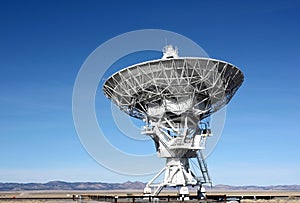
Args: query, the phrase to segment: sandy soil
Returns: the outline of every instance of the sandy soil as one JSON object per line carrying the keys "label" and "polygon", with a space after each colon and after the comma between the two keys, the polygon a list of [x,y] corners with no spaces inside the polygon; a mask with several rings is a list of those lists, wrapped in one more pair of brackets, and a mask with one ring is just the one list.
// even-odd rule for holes
{"label": "sandy soil", "polygon": [[[0,198],[0,203],[57,203],[76,203],[76,201],[65,199],[67,200],[21,200],[15,199],[5,200],[1,198],[14,198],[12,197],[19,198],[70,198],[74,195],[96,194],[99,195],[123,195],[123,196],[128,194],[133,195],[138,195],[138,196],[142,195],[141,191],[128,190],[118,191],[115,190],[111,191],[29,191],[7,192],[0,192]],[[300,197],[300,191],[208,191],[206,195],[222,195],[226,194],[228,196],[288,196],[284,198],[278,198],[270,200],[242,200],[241,203],[300,203],[300,198],[296,199],[295,196]],[[161,195],[168,195],[168,194],[172,195],[176,194],[176,191],[164,191]],[[81,203],[100,203],[96,201],[90,201],[82,200]],[[231,202],[234,203],[234,201]]]}
{"label": "sandy soil", "polygon": [[65,200],[0,200],[0,203],[15,203],[13,202],[18,203],[71,203],[71,202],[75,203],[75,201],[69,200],[71,201]]}
{"label": "sandy soil", "polygon": [[274,199],[272,200],[242,200],[241,203],[300,203],[300,200],[294,200],[278,199]]}

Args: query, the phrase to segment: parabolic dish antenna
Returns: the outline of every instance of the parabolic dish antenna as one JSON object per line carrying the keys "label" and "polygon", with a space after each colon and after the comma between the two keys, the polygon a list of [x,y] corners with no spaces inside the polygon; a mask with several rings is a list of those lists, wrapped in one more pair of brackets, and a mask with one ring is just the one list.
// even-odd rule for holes
{"label": "parabolic dish antenna", "polygon": [[[206,139],[212,135],[209,122],[204,119],[223,107],[229,102],[242,83],[244,79],[243,73],[235,66],[226,62],[210,58],[188,57],[179,57],[177,49],[170,45],[163,48],[163,55],[162,59],[144,62],[123,69],[115,73],[105,81],[103,88],[104,94],[125,113],[133,117],[143,120],[145,124],[142,129],[142,134],[146,134],[152,138],[155,144],[158,156],[162,158],[166,158],[166,162],[165,166],[153,179],[149,181],[144,190],[144,194],[156,196],[166,186],[180,187],[180,194],[185,195],[189,194],[187,186],[196,186],[211,182],[207,167],[202,150],[205,150]],[[198,168],[202,174],[197,177],[197,173],[190,168],[189,158],[196,158],[198,162]],[[160,183],[154,184],[155,180],[164,173],[164,180]]]}

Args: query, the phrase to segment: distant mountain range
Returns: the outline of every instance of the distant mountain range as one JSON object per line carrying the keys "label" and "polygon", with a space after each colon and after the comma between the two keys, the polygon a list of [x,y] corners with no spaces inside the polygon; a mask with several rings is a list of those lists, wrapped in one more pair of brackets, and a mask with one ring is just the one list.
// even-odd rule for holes
{"label": "distant mountain range", "polygon": [[[90,182],[70,182],[56,181],[52,181],[47,183],[0,183],[0,191],[10,191],[33,190],[141,190],[145,187],[146,183],[136,181],[134,182],[114,183]],[[218,185],[214,185],[211,190],[281,190],[296,191],[300,191],[300,185],[289,185],[267,186],[240,186]]]}
{"label": "distant mountain range", "polygon": [[118,190],[133,189],[131,190],[138,189],[142,189],[145,187],[145,183],[139,182],[138,181],[134,182],[130,182],[130,181],[123,183],[113,183],[91,182],[71,182],[55,181],[51,181],[47,183],[0,183],[0,191],[10,191],[31,190]]}

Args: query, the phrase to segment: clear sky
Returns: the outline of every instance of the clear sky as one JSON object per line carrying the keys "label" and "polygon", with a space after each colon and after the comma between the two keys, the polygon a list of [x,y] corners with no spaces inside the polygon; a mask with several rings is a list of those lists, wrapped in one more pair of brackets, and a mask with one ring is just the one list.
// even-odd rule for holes
{"label": "clear sky", "polygon": [[[184,35],[199,44],[211,57],[231,62],[237,66],[244,72],[245,82],[227,107],[227,116],[223,134],[216,148],[207,160],[213,184],[255,185],[300,184],[300,125],[299,121],[300,109],[300,4],[298,0],[276,1],[233,1],[70,1],[12,1],[0,1],[0,182],[45,182],[53,180],[80,181],[123,182],[129,180],[147,181],[152,176],[127,176],[114,173],[99,165],[85,150],[80,142],[75,129],[72,116],[72,94],[74,82],[82,64],[93,50],[109,39],[123,33],[139,29],[161,29],[168,30]],[[136,148],[137,151],[154,152],[154,146],[150,141]],[[124,150],[132,153],[132,143],[130,139],[123,142]],[[114,127],[107,125],[112,132],[107,137],[120,134]],[[96,100],[102,105],[109,105],[109,101]]]}

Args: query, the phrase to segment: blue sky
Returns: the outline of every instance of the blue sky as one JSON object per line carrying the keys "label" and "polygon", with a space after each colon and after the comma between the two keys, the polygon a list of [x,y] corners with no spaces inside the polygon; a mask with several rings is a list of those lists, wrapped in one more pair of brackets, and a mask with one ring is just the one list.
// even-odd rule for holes
{"label": "blue sky", "polygon": [[[227,107],[227,117],[223,134],[213,153],[208,157],[207,161],[214,184],[255,185],[300,184],[299,138],[300,90],[299,76],[300,72],[300,26],[299,1],[227,1],[88,1],[0,1],[0,165],[0,182],[45,182],[53,180],[120,182],[131,180],[146,181],[152,177],[127,176],[114,173],[104,168],[91,158],[79,141],[72,118],[72,94],[74,82],[82,64],[92,51],[107,40],[120,34],[134,30],[151,28],[169,30],[184,35],[199,44],[211,57],[231,62],[237,66],[244,72],[245,82]],[[149,142],[134,150],[154,152],[154,145]],[[128,140],[124,142],[124,150],[132,151],[132,141]],[[107,125],[113,135],[120,133],[113,126]],[[100,104],[109,105],[109,100],[102,101],[97,108],[101,108]],[[112,143],[117,144],[112,137]]]}

